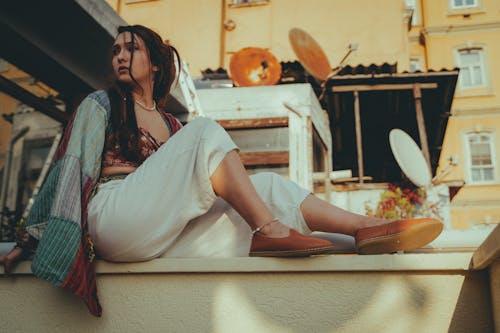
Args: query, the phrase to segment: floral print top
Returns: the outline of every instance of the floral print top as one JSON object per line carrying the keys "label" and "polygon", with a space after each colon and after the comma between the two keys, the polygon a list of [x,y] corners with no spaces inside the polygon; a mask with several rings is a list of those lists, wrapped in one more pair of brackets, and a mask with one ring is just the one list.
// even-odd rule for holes
{"label": "floral print top", "polygon": [[[141,163],[129,161],[121,154],[120,146],[115,133],[112,133],[107,136],[103,152],[102,167],[123,166],[138,167]],[[139,126],[139,138],[138,143],[142,162],[148,157],[158,150],[158,148],[166,142],[159,142],[145,129]],[[169,131],[170,137],[182,128],[181,123],[172,115],[163,111],[159,111],[167,125]]]}

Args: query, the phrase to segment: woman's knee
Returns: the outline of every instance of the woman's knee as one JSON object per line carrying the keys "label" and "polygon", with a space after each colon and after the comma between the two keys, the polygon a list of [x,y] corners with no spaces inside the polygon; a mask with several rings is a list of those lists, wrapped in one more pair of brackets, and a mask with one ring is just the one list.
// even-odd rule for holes
{"label": "woman's knee", "polygon": [[273,172],[260,172],[250,176],[251,180],[258,192],[265,191],[269,191],[276,187],[277,185],[281,184],[286,180],[281,176]]}
{"label": "woman's knee", "polygon": [[275,177],[277,176],[279,177],[276,173],[272,172],[259,172],[250,176],[251,179],[260,182],[268,182],[266,183],[272,182]]}
{"label": "woman's knee", "polygon": [[208,130],[213,130],[214,128],[219,129],[223,129],[217,122],[210,118],[203,117],[199,117],[189,122],[189,123],[186,127],[188,126],[193,130],[197,131],[198,133],[202,133]]}
{"label": "woman's knee", "polygon": [[229,151],[233,149],[237,149],[236,145],[230,136],[225,130],[225,129],[212,119],[203,117],[199,117],[192,121],[193,127],[191,130],[196,132],[196,135],[207,145],[219,149],[223,149]]}

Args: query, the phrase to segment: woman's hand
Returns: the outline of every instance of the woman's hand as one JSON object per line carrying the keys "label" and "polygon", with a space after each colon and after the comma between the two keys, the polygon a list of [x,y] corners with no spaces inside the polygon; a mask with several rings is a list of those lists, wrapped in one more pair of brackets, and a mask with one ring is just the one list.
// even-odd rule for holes
{"label": "woman's hand", "polygon": [[4,255],[0,255],[0,264],[4,265],[4,270],[5,274],[9,274],[11,271],[12,267],[14,267],[16,263],[17,262],[22,259],[24,252],[22,248],[15,246],[9,253]]}

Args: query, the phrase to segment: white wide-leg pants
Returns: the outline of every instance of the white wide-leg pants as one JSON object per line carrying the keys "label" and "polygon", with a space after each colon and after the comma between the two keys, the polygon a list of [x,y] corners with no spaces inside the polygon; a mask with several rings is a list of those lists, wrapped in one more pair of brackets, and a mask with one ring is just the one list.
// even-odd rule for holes
{"label": "white wide-leg pants", "polygon": [[[200,118],[191,122],[173,136],[132,173],[122,180],[112,180],[101,185],[89,204],[88,211],[89,231],[95,245],[97,254],[104,259],[112,261],[143,261],[158,257],[224,257],[247,256],[250,248],[251,236],[250,228],[239,214],[226,202],[214,193],[209,178],[229,151],[238,149],[225,130],[212,120],[205,118]],[[273,173],[262,173],[251,176],[251,180],[260,196],[277,218],[283,223],[303,233],[310,233],[300,210],[300,204],[311,193],[296,184]]]}

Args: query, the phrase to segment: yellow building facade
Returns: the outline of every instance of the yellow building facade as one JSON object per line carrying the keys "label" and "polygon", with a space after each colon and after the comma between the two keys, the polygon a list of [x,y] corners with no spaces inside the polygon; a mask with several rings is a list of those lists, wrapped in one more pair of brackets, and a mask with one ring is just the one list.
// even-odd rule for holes
{"label": "yellow building facade", "polygon": [[[200,76],[200,70],[208,68],[228,67],[230,55],[244,47],[252,46],[267,48],[281,61],[297,60],[288,40],[288,31],[294,27],[302,28],[312,35],[324,50],[332,65],[336,65],[346,53],[349,43],[355,43],[359,45],[358,51],[351,56],[349,62],[353,64],[389,63],[398,62],[399,69],[406,70],[409,65],[408,33],[406,21],[408,12],[403,1],[383,0],[358,0],[359,6],[349,1],[316,0],[312,1],[295,0],[245,1],[223,0],[158,0],[154,1],[122,0],[106,0],[129,24],[143,24],[155,30],[172,43],[180,52],[181,56],[188,63],[193,76]],[[360,8],[370,8],[370,10],[360,10]]]}
{"label": "yellow building facade", "polygon": [[410,36],[410,58],[415,68],[426,70],[456,67],[460,68],[460,75],[445,136],[440,162],[440,169],[444,170],[451,159],[459,163],[444,179],[451,182],[464,181],[464,185],[452,202],[451,218],[454,228],[463,229],[500,222],[500,90],[500,2],[493,0],[444,0],[438,1],[426,0],[418,1],[407,1],[414,10],[414,23]]}

